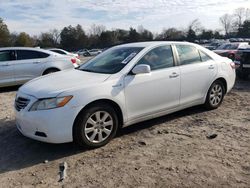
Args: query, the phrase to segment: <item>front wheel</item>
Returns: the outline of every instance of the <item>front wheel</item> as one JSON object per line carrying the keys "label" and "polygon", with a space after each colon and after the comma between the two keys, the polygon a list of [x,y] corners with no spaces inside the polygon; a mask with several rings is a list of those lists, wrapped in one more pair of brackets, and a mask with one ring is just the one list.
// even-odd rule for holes
{"label": "front wheel", "polygon": [[222,82],[218,80],[214,82],[210,87],[207,94],[205,105],[207,109],[214,109],[218,108],[221,104],[223,100],[225,93],[225,88]]}
{"label": "front wheel", "polygon": [[82,111],[79,115],[75,123],[73,133],[74,141],[81,146],[85,146],[93,148],[100,147],[106,145],[115,135],[117,131],[118,127],[118,118],[114,110],[110,105],[106,104],[98,104]]}

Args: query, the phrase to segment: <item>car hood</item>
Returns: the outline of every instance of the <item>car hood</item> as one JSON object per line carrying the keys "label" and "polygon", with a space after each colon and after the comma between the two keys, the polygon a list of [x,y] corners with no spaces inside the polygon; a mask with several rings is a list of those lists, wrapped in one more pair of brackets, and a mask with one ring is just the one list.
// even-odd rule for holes
{"label": "car hood", "polygon": [[65,91],[71,90],[73,89],[86,87],[90,86],[94,84],[100,83],[106,80],[110,75],[106,74],[93,73],[72,69],[74,70],[70,70],[62,71],[37,78],[30,81],[24,85],[19,89],[20,92],[33,96],[37,98],[46,98],[55,97],[61,93]]}

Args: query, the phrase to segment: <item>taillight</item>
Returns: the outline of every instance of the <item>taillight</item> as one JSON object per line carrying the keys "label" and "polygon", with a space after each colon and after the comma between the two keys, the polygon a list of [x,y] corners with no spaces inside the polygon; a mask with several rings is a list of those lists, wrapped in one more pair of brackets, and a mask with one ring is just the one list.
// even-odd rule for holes
{"label": "taillight", "polygon": [[228,53],[228,58],[232,59],[233,61],[235,57],[235,55],[231,53],[229,55]]}
{"label": "taillight", "polygon": [[71,61],[73,64],[76,64],[76,59],[74,58],[72,58]]}
{"label": "taillight", "polygon": [[234,63],[236,62],[231,62],[230,65],[232,69],[235,69],[239,67],[238,64]]}

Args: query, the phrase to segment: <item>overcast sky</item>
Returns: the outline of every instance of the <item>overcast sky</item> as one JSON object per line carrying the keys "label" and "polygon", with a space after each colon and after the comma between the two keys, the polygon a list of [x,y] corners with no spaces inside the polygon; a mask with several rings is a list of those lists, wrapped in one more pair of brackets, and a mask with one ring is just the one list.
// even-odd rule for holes
{"label": "overcast sky", "polygon": [[65,26],[80,24],[87,31],[92,24],[100,25],[105,25],[107,29],[118,28],[128,29],[131,26],[137,28],[137,26],[142,25],[146,28],[154,32],[161,32],[162,28],[167,28],[171,27],[184,28],[193,20],[197,18],[201,21],[202,25],[209,29],[220,29],[219,17],[226,13],[233,14],[233,10],[240,7],[250,8],[250,0],[166,0],[0,0],[0,16],[7,24],[11,32],[19,32],[24,31],[32,35],[47,31],[54,28],[61,29]]}

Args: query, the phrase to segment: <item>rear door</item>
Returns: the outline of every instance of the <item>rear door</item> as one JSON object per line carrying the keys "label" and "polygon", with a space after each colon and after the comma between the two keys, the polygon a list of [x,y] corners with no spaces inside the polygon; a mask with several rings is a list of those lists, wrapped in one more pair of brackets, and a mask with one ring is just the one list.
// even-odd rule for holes
{"label": "rear door", "polygon": [[3,50],[1,51],[0,52],[0,86],[10,85],[14,84],[15,81],[14,76],[14,70],[12,66],[11,65],[11,61],[14,61],[15,59],[15,51],[9,50]]}
{"label": "rear door", "polygon": [[178,56],[180,69],[181,81],[181,90],[180,105],[184,105],[186,104],[200,102],[205,96],[207,91],[215,77],[217,73],[217,66],[216,62],[205,53],[203,51],[199,50],[194,46],[182,44],[180,45],[176,45],[176,48]]}
{"label": "rear door", "polygon": [[41,76],[44,69],[44,63],[46,62],[46,58],[50,55],[45,53],[33,50],[16,50],[17,58],[17,60],[16,61],[12,63],[12,65],[14,68],[15,79],[17,83],[23,83],[36,77]]}

